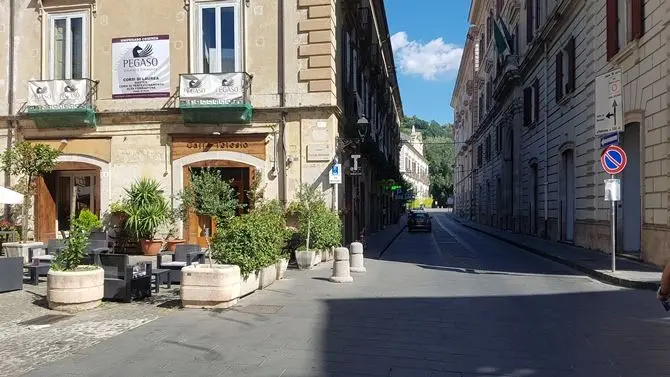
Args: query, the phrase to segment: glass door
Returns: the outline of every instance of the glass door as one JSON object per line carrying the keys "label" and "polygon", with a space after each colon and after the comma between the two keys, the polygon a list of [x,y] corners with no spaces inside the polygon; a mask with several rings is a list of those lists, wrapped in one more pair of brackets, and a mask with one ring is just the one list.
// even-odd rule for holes
{"label": "glass door", "polygon": [[78,216],[81,211],[86,209],[97,214],[96,201],[96,175],[85,172],[60,172],[58,178],[57,191],[57,228],[59,232],[68,231],[70,227],[70,218],[73,216]]}

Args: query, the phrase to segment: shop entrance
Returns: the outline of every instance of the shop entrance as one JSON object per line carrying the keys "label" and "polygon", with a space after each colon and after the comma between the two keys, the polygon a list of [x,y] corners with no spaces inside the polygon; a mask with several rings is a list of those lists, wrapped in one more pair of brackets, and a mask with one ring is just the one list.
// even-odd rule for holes
{"label": "shop entrance", "polygon": [[[229,161],[203,161],[184,167],[184,185],[189,185],[193,176],[199,174],[205,168],[213,169],[219,172],[220,176],[230,184],[236,190],[239,203],[245,205],[245,209],[238,209],[237,215],[241,215],[248,210],[249,203],[248,192],[251,186],[251,182],[255,173],[255,169],[251,167],[241,163]],[[190,213],[185,224],[185,239],[187,243],[196,243],[203,247],[208,247],[206,239],[207,235],[212,236],[217,230],[215,221],[208,216],[198,216],[194,213]]]}
{"label": "shop entrance", "polygon": [[36,239],[43,242],[53,239],[59,235],[64,237],[68,234],[70,226],[70,220],[72,216],[78,216],[81,211],[86,209],[100,216],[100,172],[98,168],[84,163],[59,163],[56,170],[38,179],[35,206],[34,210],[35,214]]}

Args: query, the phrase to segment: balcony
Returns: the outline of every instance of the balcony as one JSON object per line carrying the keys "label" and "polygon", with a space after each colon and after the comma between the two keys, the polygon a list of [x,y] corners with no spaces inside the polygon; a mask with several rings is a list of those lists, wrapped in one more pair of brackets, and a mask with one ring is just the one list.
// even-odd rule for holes
{"label": "balcony", "polygon": [[244,72],[236,72],[232,73],[198,74],[180,74],[179,104],[185,124],[250,124],[253,114],[253,108],[250,102],[251,76]]}
{"label": "balcony", "polygon": [[520,78],[519,74],[520,58],[518,55],[507,55],[498,66],[497,73],[494,83],[493,98],[498,99],[504,97],[511,89],[516,81]]}
{"label": "balcony", "polygon": [[26,115],[33,120],[38,128],[63,128],[96,127],[97,123],[96,109],[94,104],[97,93],[98,82],[87,79],[72,79],[68,80],[34,80],[28,82],[28,100],[26,106]]}

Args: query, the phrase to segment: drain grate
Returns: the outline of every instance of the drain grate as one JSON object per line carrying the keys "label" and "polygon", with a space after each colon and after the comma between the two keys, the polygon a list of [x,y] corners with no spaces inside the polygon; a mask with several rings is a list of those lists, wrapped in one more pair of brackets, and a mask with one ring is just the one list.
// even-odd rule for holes
{"label": "drain grate", "polygon": [[23,322],[20,322],[19,325],[27,326],[46,325],[52,324],[59,321],[72,317],[71,315],[51,314],[31,319]]}
{"label": "drain grate", "polygon": [[252,314],[275,314],[281,310],[284,307],[280,305],[250,305],[245,307],[238,307],[234,309],[237,311]]}

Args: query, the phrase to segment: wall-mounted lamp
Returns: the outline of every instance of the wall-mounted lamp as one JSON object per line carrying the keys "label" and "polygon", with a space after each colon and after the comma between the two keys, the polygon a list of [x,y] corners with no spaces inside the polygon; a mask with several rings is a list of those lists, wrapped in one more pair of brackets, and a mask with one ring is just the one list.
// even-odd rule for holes
{"label": "wall-mounted lamp", "polygon": [[62,144],[68,144],[68,140],[66,139],[61,139],[60,142]]}

